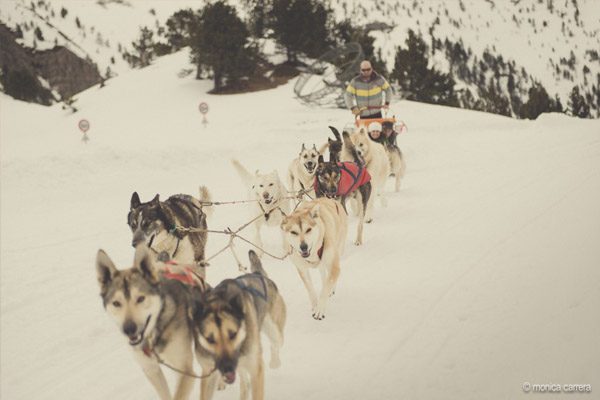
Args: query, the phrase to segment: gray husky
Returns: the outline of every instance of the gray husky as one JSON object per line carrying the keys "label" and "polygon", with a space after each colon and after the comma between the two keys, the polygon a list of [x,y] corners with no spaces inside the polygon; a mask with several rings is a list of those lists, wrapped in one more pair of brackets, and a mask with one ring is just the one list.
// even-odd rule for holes
{"label": "gray husky", "polygon": [[[194,383],[194,378],[184,374],[178,374],[178,384],[173,398],[159,364],[159,359],[171,366],[188,374],[193,374],[193,333],[190,316],[192,312],[190,308],[195,304],[194,298],[201,296],[207,287],[203,280],[192,268],[170,263],[155,262],[154,254],[143,244],[136,248],[133,268],[118,270],[105,252],[100,249],[97,254],[96,267],[101,296],[106,310],[126,337],[137,361],[162,400],[177,399],[188,399]],[[205,367],[208,361],[196,352],[200,364]]]}
{"label": "gray husky", "polygon": [[[241,387],[240,398],[245,400],[251,391],[253,400],[262,400],[264,396],[264,369],[260,336],[261,330],[269,337],[271,345],[271,353],[270,368],[280,367],[279,350],[283,343],[283,333],[286,317],[286,306],[274,282],[268,278],[256,253],[250,250],[249,255],[252,273],[246,274],[234,279],[227,279],[201,297],[200,302],[194,308],[193,323],[201,356],[212,359],[214,367],[222,374],[226,383],[232,384],[239,374]],[[209,400],[212,396],[218,375],[214,375],[202,381],[201,388],[201,399]]]}
{"label": "gray husky", "polygon": [[[160,201],[158,193],[150,202],[142,203],[136,191],[132,194],[128,216],[128,223],[133,234],[132,243],[133,248],[142,242],[157,254],[167,252],[167,259],[171,259],[183,264],[194,264],[199,267],[199,272],[205,277],[205,250],[207,239],[207,226],[205,209],[209,211],[212,207],[203,206],[202,202],[210,202],[210,196],[206,187],[201,187],[199,200],[189,195],[180,194],[172,196],[164,201]],[[199,232],[186,232],[178,227],[199,229]]]}

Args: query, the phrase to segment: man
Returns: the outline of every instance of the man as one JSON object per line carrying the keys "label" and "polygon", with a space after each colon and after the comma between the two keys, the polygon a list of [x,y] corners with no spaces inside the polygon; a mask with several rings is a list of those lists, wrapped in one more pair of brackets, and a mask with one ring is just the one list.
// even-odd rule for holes
{"label": "man", "polygon": [[[386,79],[374,71],[369,60],[363,60],[360,65],[360,74],[351,80],[346,89],[345,96],[345,101],[347,106],[355,116],[359,114],[361,118],[382,118],[381,108],[388,108],[391,98],[392,91],[390,86]],[[383,93],[385,93],[385,103],[383,100]]]}

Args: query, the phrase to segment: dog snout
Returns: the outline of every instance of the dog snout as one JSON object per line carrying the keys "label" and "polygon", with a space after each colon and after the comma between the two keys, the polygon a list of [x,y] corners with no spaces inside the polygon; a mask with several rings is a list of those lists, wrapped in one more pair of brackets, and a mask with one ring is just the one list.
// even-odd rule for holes
{"label": "dog snout", "polygon": [[300,249],[302,252],[306,252],[308,250],[308,246],[305,242],[301,242],[300,247]]}
{"label": "dog snout", "polygon": [[264,191],[262,195],[264,199],[269,199],[270,196],[268,192]]}
{"label": "dog snout", "polygon": [[144,242],[145,240],[145,235],[139,230],[137,230],[134,234],[132,240],[132,245],[134,248],[139,244]]}
{"label": "dog snout", "polygon": [[124,323],[123,328],[123,330],[124,334],[131,337],[137,333],[137,325],[132,320],[128,320]]}

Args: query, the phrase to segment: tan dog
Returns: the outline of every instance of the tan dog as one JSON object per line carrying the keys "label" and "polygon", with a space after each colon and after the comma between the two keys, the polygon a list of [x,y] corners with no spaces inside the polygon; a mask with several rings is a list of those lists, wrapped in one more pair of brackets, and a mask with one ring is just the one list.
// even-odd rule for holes
{"label": "tan dog", "polygon": [[[325,316],[328,298],[334,294],[336,285],[340,272],[340,258],[344,250],[347,231],[346,213],[340,203],[332,199],[324,198],[319,198],[313,201],[303,203],[290,215],[284,218],[281,226],[291,250],[291,258],[307,290],[311,304],[313,318],[321,321]],[[320,272],[322,281],[321,293],[318,297],[309,274],[311,268],[318,268]]]}
{"label": "tan dog", "polygon": [[[384,146],[371,140],[365,130],[363,128],[351,134],[350,138],[355,147],[358,154],[364,161],[368,172],[371,176],[372,194],[367,206],[366,215],[366,222],[369,223],[373,220],[372,211],[375,199],[379,198],[383,207],[387,207],[387,200],[385,196],[385,184],[390,173],[390,166],[388,156],[384,148]],[[342,161],[353,161],[352,155],[348,153],[345,147],[342,156]]]}

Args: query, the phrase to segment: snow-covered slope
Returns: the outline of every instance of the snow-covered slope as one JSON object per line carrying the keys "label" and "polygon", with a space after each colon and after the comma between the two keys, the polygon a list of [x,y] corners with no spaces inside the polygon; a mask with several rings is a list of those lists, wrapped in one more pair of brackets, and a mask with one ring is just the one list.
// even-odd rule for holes
{"label": "snow-covered slope", "polygon": [[[348,237],[340,281],[325,321],[312,320],[306,294],[291,262],[264,258],[265,267],[279,286],[289,309],[281,369],[266,371],[266,399],[512,399],[532,397],[522,392],[523,383],[591,383],[594,394],[600,387],[600,317],[600,247],[600,121],[574,119],[561,115],[543,115],[535,121],[520,121],[482,113],[400,101],[392,109],[410,128],[399,140],[409,166],[401,191],[395,194],[388,185],[389,207],[375,210],[375,222],[365,228],[365,245],[355,248]],[[102,310],[93,262],[98,248],[104,248],[119,266],[129,267],[133,253],[126,217],[132,192],[137,190],[144,201],[159,194],[197,193],[198,184],[208,185],[215,200],[243,199],[246,193],[228,160],[234,156],[251,169],[284,171],[303,143],[322,143],[329,133],[326,125],[344,126],[351,119],[347,111],[307,108],[292,98],[293,83],[269,91],[233,96],[206,95],[211,83],[176,76],[189,57],[183,52],[163,58],[147,69],[122,74],[100,90],[93,88],[79,95],[79,113],[66,115],[56,106],[47,108],[0,97],[1,184],[0,351],[1,399],[152,399],[157,397],[129,353],[128,344]],[[251,218],[241,206],[220,206],[209,223],[212,228],[237,227]],[[229,253],[214,259],[207,278],[212,285],[238,273]],[[76,122],[83,117],[90,121],[89,143],[83,144]],[[208,125],[204,128],[197,107],[201,100],[209,103]],[[279,250],[279,234],[275,230],[266,234],[268,249]],[[224,237],[210,236],[207,254],[213,254],[224,242]],[[237,385],[215,395],[219,399],[236,399]],[[356,220],[350,219],[350,232],[354,232]]]}
{"label": "snow-covered slope", "polygon": [[[523,67],[536,81],[541,82],[551,96],[558,94],[565,105],[573,87],[578,84],[584,92],[597,93],[599,85],[600,63],[598,52],[600,48],[600,2],[593,0],[516,0],[512,1],[484,0],[429,1],[379,0],[364,2],[353,0],[336,0],[332,2],[338,18],[347,17],[357,23],[384,22],[392,28],[387,31],[375,31],[370,34],[377,38],[375,46],[380,49],[390,72],[393,68],[397,46],[407,47],[405,43],[408,29],[421,33],[430,46],[432,37],[444,42],[447,38],[454,43],[462,42],[466,51],[470,49],[480,61],[485,50],[495,56],[501,56],[505,62],[514,61],[519,69]],[[448,70],[446,57],[434,57],[434,63],[437,69]]]}

